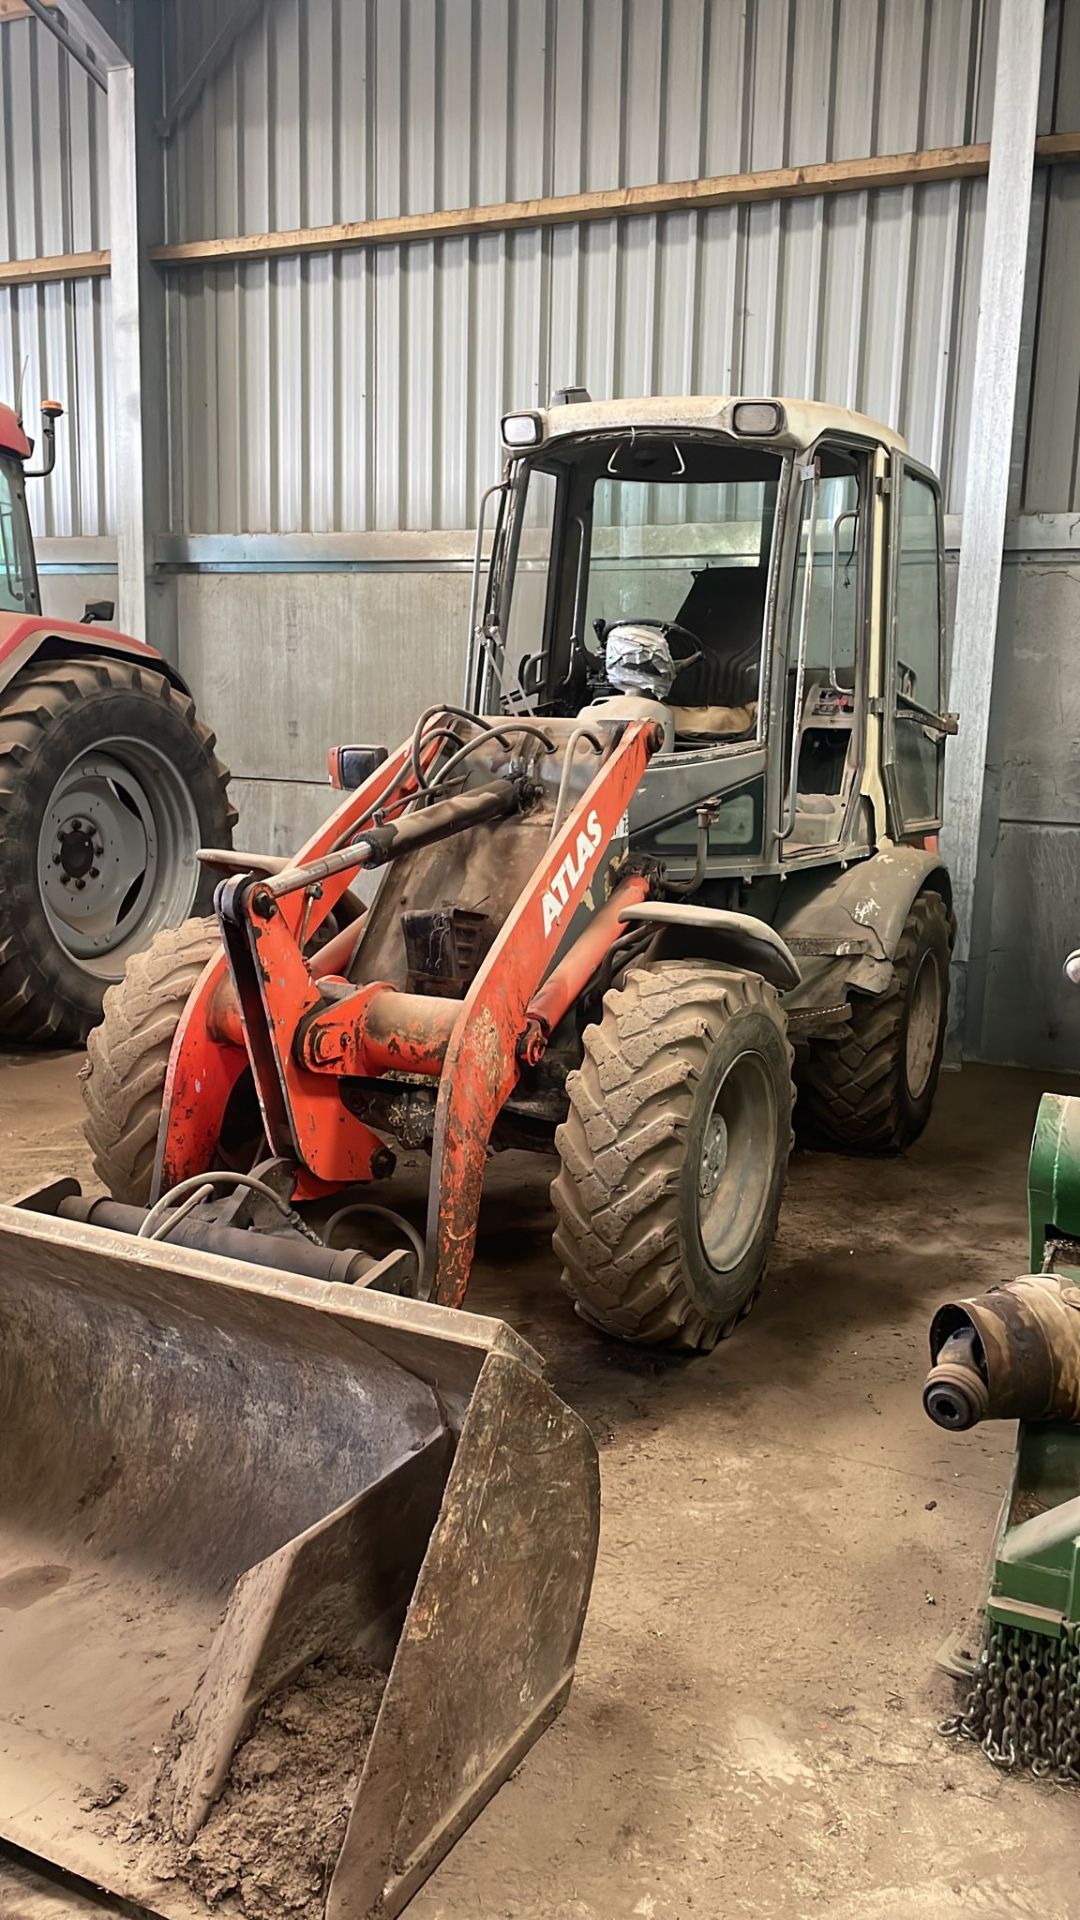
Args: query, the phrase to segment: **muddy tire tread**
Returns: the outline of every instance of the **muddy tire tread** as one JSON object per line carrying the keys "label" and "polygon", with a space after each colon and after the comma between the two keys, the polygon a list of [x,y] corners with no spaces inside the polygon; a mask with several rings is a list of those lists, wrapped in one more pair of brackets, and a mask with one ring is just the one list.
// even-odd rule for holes
{"label": "muddy tire tread", "polygon": [[899,1052],[907,979],[923,934],[932,921],[940,920],[947,940],[949,933],[948,909],[939,894],[926,891],[914,901],[894,956],[895,982],[887,993],[876,999],[853,995],[851,1023],[841,1040],[812,1046],[799,1085],[800,1111],[811,1129],[832,1143],[850,1151],[886,1153],[900,1151],[913,1138],[905,1124],[899,1084]]}
{"label": "muddy tire tread", "polygon": [[[199,720],[192,697],[175,688],[164,674],[140,663],[97,656],[81,660],[32,663],[20,671],[0,695],[0,842],[10,840],[9,819],[20,790],[25,767],[45,732],[70,708],[103,693],[135,691],[161,701],[191,730],[211,765],[230,830],[238,817],[227,796],[229,773],[215,755],[216,735]],[[18,1044],[81,1043],[92,1021],[58,995],[45,989],[26,944],[9,871],[0,860],[0,1034]]]}
{"label": "muddy tire tread", "polygon": [[90,1032],[82,1081],[85,1138],[93,1156],[94,1172],[115,1200],[139,1206],[148,1205],[167,1068],[176,1029],[193,986],[221,943],[217,922],[213,917],[192,919],[159,933],[148,948],[131,959],[123,979],[106,990],[102,1023]]}
{"label": "muddy tire tread", "polygon": [[567,1079],[569,1113],[555,1135],[561,1165],[550,1192],[557,1222],[553,1242],[565,1285],[583,1318],[631,1342],[689,1350],[706,1349],[731,1332],[752,1304],[754,1294],[724,1322],[712,1321],[698,1309],[681,1275],[673,1196],[680,1177],[696,1087],[720,1031],[736,1006],[753,1006],[769,1013],[783,1032],[784,1022],[777,993],[760,978],[693,961],[673,961],[628,970],[619,986],[605,994],[601,1021],[585,1030],[583,1065]]}

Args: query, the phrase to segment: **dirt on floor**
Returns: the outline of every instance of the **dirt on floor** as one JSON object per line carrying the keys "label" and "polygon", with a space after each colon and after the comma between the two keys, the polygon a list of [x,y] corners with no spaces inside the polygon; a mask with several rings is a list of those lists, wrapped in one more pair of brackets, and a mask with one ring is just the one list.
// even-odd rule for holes
{"label": "dirt on floor", "polygon": [[[565,1711],[415,1899],[409,1920],[883,1920],[1075,1920],[1080,1914],[1080,1791],[1005,1775],[936,1731],[954,1696],[933,1655],[973,1602],[1013,1447],[1011,1426],[947,1436],[926,1420],[919,1401],[933,1307],[1025,1269],[1025,1156],[1043,1075],[971,1068],[945,1078],[929,1132],[905,1160],[870,1162],[796,1152],[771,1271],[753,1316],[709,1357],[681,1364],[613,1345],[578,1322],[557,1289],[547,1202],[548,1162],[514,1154],[492,1164],[470,1306],[509,1319],[548,1357],[557,1387],[587,1418],[601,1448],[603,1511],[600,1557],[574,1692]],[[0,1191],[7,1197],[56,1171],[89,1172],[79,1140],[74,1056],[0,1061]],[[395,1181],[393,1205],[418,1207],[421,1173]]]}

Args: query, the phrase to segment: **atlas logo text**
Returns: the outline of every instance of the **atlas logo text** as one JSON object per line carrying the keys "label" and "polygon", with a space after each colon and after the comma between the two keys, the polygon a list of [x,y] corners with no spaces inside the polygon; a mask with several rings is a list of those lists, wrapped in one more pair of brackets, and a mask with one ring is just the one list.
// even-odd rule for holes
{"label": "atlas logo text", "polygon": [[572,891],[578,886],[592,855],[601,845],[604,830],[594,809],[587,818],[584,829],[577,836],[576,848],[568,853],[552,877],[542,897],[543,920],[545,936],[558,924],[569,902]]}

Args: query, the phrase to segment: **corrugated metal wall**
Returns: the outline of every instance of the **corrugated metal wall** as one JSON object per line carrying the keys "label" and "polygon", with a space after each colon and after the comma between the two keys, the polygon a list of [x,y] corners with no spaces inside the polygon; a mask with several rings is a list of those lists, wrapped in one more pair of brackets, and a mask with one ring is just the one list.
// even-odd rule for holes
{"label": "corrugated metal wall", "polygon": [[[854,404],[902,423],[917,451],[945,471],[951,510],[959,509],[985,190],[980,180],[259,263],[170,275],[173,527],[194,532],[464,527],[495,464],[498,413],[579,379],[597,393],[781,388]],[[961,142],[988,135],[997,0],[521,0],[268,0],[167,150],[170,239],[221,235]],[[107,245],[104,99],[35,21],[0,26],[0,241],[10,259]],[[56,478],[33,498],[40,531],[64,537],[112,529],[108,281],[78,280],[0,292],[0,392],[14,392],[24,363],[27,416],[47,390],[67,403]],[[1080,505],[1080,345],[1071,318],[1080,284],[1080,170],[1068,167],[1038,173],[1038,329],[1021,504],[1053,512]],[[1080,0],[1048,0],[1045,131],[1080,125]],[[221,29],[222,8],[211,0],[167,0],[174,89]]]}
{"label": "corrugated metal wall", "polygon": [[[462,527],[472,521],[477,493],[495,470],[499,412],[545,399],[553,385],[583,380],[597,396],[664,391],[789,390],[856,406],[902,423],[918,453],[946,471],[951,509],[959,509],[986,185],[970,181],[199,270],[172,275],[175,525],[193,531]],[[269,0],[175,141],[169,160],[170,239],[225,235],[965,142],[989,136],[996,1],[967,0],[549,0]],[[212,0],[173,2],[174,71],[186,74],[220,22]]]}
{"label": "corrugated metal wall", "polygon": [[[104,95],[36,21],[21,19],[0,26],[0,256],[10,261],[96,249],[107,245],[107,175]],[[51,482],[29,490],[38,533],[59,536],[98,535],[113,526],[110,410],[109,293],[107,280],[81,279],[27,287],[0,287],[0,397],[11,400],[22,386],[24,414],[32,435],[40,397],[60,398],[69,414],[57,434],[57,465]]]}
{"label": "corrugated metal wall", "polygon": [[[1035,359],[1028,414],[1022,499],[1028,511],[1061,512],[1080,508],[1080,326],[1076,323],[1080,297],[1080,166],[1053,168],[1036,174],[1033,225],[1041,236],[1035,321]],[[1080,0],[1052,0],[1049,24],[1057,58],[1044,57],[1043,90],[1046,103],[1042,117],[1050,131],[1075,131],[1080,125]]]}

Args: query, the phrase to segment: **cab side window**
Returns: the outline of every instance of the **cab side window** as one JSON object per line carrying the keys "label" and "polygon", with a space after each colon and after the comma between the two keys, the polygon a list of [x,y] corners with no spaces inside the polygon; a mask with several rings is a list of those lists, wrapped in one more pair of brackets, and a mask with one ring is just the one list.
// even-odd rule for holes
{"label": "cab side window", "polygon": [[33,601],[28,561],[21,473],[16,477],[7,461],[0,459],[0,610],[21,613],[32,609]]}
{"label": "cab side window", "polygon": [[941,586],[937,495],[929,483],[915,472],[904,471],[897,521],[897,545],[893,608],[895,767],[900,809],[907,824],[937,819],[940,752],[940,734],[926,723],[941,712],[943,700],[941,650]]}

